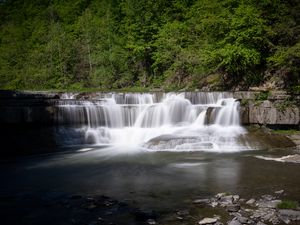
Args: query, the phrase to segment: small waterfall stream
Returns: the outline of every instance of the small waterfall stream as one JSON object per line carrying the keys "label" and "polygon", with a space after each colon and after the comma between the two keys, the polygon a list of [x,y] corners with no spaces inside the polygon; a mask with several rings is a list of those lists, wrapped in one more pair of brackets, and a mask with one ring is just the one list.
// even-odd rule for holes
{"label": "small waterfall stream", "polygon": [[[224,92],[213,92],[209,93],[201,92],[187,92],[185,93],[100,93],[94,94],[92,98],[88,100],[76,100],[76,95],[63,95],[61,100],[57,103],[58,110],[55,118],[58,124],[64,124],[73,127],[76,131],[81,132],[84,136],[84,142],[89,144],[104,145],[117,145],[123,148],[130,147],[141,147],[149,150],[160,151],[158,150],[171,151],[208,151],[227,152],[238,151],[248,149],[248,147],[240,143],[239,138],[246,132],[239,124],[239,103],[232,97],[231,93]],[[66,136],[68,135],[65,131],[61,136]]]}

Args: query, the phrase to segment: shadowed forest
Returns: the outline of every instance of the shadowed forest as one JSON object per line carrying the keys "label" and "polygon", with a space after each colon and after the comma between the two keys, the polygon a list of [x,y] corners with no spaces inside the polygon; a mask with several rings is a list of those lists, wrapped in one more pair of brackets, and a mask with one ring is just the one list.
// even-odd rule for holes
{"label": "shadowed forest", "polygon": [[106,89],[143,88],[160,88],[166,90],[190,89],[217,90],[247,89],[252,86],[257,86],[267,81],[272,82],[280,89],[299,92],[300,34],[300,2],[296,0],[161,0],[154,1],[142,0],[67,0],[63,1],[53,0],[1,0],[0,5],[0,89],[30,89],[34,90],[65,89],[82,90],[86,88]]}

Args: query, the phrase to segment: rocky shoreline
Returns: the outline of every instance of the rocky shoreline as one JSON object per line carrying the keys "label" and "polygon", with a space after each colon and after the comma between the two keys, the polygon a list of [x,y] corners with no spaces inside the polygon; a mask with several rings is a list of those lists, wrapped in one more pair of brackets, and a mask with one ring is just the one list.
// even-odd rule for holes
{"label": "rocky shoreline", "polygon": [[[284,208],[286,203],[284,190],[279,190],[270,195],[262,195],[256,198],[249,198],[247,199],[235,194],[223,193],[219,193],[210,198],[200,199],[195,199],[190,204],[190,208],[184,209],[158,211],[138,208],[135,204],[133,200],[129,200],[118,201],[114,199],[103,195],[95,196],[72,195],[68,196],[62,196],[56,193],[49,193],[39,197],[32,195],[25,194],[18,200],[9,196],[1,197],[0,201],[1,211],[1,224],[32,224],[52,224],[55,220],[55,224],[92,225],[153,225],[157,224],[166,225],[184,225],[188,224],[211,225],[240,225],[251,224],[263,225],[292,224],[290,225],[300,224],[300,211],[299,204],[295,202],[293,208]],[[15,203],[17,208],[13,207]],[[50,221],[46,218],[52,218]]]}
{"label": "rocky shoreline", "polygon": [[284,201],[280,199],[282,198],[285,190],[280,190],[271,195],[263,195],[256,199],[252,198],[250,199],[246,199],[242,198],[238,195],[232,195],[225,193],[220,193],[209,199],[198,199],[194,201],[194,204],[206,207],[208,206],[213,207],[218,207],[223,209],[228,215],[232,219],[226,222],[228,223],[221,222],[222,220],[221,216],[215,215],[212,217],[208,217],[204,218],[197,223],[201,225],[208,224],[220,225],[225,224],[231,225],[254,224],[264,225],[265,224],[296,224],[300,223],[300,209],[298,205],[293,209],[286,209],[279,207]]}

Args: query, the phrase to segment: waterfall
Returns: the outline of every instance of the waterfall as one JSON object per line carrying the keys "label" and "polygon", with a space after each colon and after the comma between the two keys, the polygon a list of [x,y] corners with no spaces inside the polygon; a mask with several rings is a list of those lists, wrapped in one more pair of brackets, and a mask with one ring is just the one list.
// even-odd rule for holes
{"label": "waterfall", "polygon": [[[154,151],[162,150],[167,151],[208,151],[227,152],[244,150],[248,148],[239,142],[239,138],[246,132],[239,124],[239,102],[234,99],[231,93],[221,92],[187,92],[185,93],[97,93],[88,99],[83,99],[76,100],[73,95],[62,95],[63,97],[57,104],[57,111],[55,119],[59,126],[67,126],[75,132],[82,134],[82,142],[97,145],[113,145],[123,147],[132,146]],[[61,136],[68,136],[66,132]]]}

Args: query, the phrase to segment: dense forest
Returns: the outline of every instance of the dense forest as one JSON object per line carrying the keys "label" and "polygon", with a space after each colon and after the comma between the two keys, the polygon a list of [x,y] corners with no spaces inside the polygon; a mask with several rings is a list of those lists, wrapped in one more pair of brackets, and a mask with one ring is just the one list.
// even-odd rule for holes
{"label": "dense forest", "polygon": [[208,89],[213,90],[246,89],[253,86],[258,86],[268,82],[275,84],[277,88],[286,88],[292,91],[299,91],[300,53],[300,1],[294,0],[136,0],[0,0],[0,89],[74,89],[95,88],[104,90],[111,89],[122,89],[130,87],[158,89]]}

